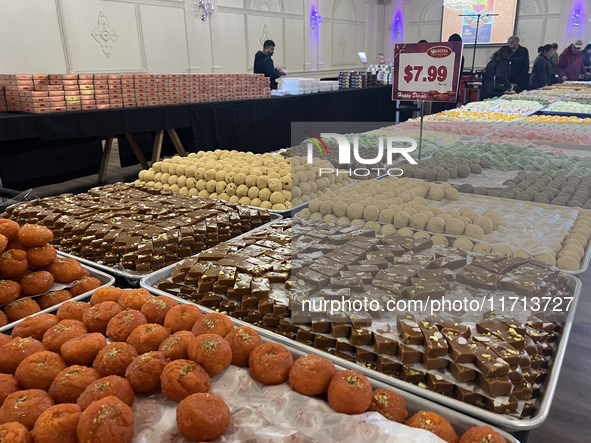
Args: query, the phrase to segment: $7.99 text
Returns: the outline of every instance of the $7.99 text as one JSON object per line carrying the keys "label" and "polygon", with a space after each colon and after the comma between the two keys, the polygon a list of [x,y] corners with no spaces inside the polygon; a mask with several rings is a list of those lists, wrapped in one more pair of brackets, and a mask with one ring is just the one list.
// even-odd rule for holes
{"label": "$7.99 text", "polygon": [[413,66],[407,65],[404,71],[404,80],[408,83],[413,80],[413,70],[415,71],[414,78],[414,82],[425,81],[433,82],[435,81],[444,82],[447,77],[448,71],[446,66],[441,66],[438,68],[435,66],[430,66],[427,70],[427,76],[421,78],[420,76],[424,68],[423,66]]}

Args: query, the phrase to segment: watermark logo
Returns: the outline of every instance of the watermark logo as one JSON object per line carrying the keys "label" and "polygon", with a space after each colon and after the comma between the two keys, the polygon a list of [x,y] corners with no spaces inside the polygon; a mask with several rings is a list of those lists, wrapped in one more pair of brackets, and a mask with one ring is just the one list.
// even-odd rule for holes
{"label": "watermark logo", "polygon": [[[385,165],[393,165],[394,154],[399,154],[411,164],[417,164],[410,154],[417,148],[417,141],[409,137],[403,137],[383,136],[379,138],[376,157],[367,159],[362,157],[359,152],[359,140],[358,136],[353,136],[353,155],[355,160],[362,165],[377,165],[383,162],[385,150],[386,158]],[[344,135],[336,133],[321,133],[320,137],[307,131],[303,131],[315,138],[310,137],[306,138],[308,150],[307,151],[307,164],[313,164],[313,146],[316,145],[322,154],[326,153],[328,156],[328,150],[323,140],[327,138],[332,138],[338,142],[338,165],[344,165],[351,164],[351,146],[349,141]],[[353,170],[342,170],[327,168],[320,168],[319,175],[336,173],[338,175],[344,173],[353,176],[365,177],[370,175],[373,169],[380,175],[387,174],[391,176],[403,176],[403,171],[399,168],[360,168]],[[394,145],[395,142],[400,142],[411,145],[407,147],[405,146]],[[325,147],[323,151],[321,146]],[[383,146],[385,141],[386,147]],[[382,173],[379,171],[386,171]]]}
{"label": "watermark logo", "polygon": [[[326,145],[322,139],[315,134],[312,133],[308,131],[302,131],[307,134],[308,134],[313,137],[308,137],[304,140],[313,143],[317,146],[320,151],[321,155],[322,154],[326,153],[328,156],[328,150]],[[323,151],[322,146],[324,149],[324,153]],[[310,153],[309,155],[308,153],[308,159],[309,157]]]}

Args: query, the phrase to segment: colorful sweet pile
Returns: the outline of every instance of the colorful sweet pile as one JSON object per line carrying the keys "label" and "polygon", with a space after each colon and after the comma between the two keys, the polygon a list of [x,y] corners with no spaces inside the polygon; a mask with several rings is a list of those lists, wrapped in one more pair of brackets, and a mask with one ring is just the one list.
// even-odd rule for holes
{"label": "colorful sweet pile", "polygon": [[571,94],[577,93],[579,91],[576,89],[570,88],[563,86],[559,86],[561,87],[551,88],[546,88],[543,90],[545,94],[556,96],[565,96]]}
{"label": "colorful sweet pile", "polygon": [[432,121],[443,121],[447,122],[454,121],[479,122],[504,122],[513,121],[523,117],[522,115],[516,114],[509,114],[505,112],[487,112],[463,110],[460,108],[447,111],[434,115],[426,117],[427,120]]}
{"label": "colorful sweet pile", "polygon": [[558,100],[556,97],[549,96],[544,94],[530,94],[530,92],[538,92],[536,91],[523,91],[525,92],[515,95],[504,95],[500,97],[502,100],[513,101],[532,101],[537,102],[544,106],[545,106]]}
{"label": "colorful sweet pile", "polygon": [[446,157],[488,160],[493,169],[510,169],[530,171],[553,172],[568,175],[591,176],[591,158],[582,159],[577,156],[560,155],[543,151],[533,146],[521,146],[504,143],[481,142],[458,143],[452,146],[442,148],[433,153],[433,157]]}
{"label": "colorful sweet pile", "polygon": [[567,100],[559,101],[548,106],[547,111],[577,113],[581,114],[586,113],[591,113],[591,100],[586,100],[586,102],[582,102],[575,100],[569,99]]}
{"label": "colorful sweet pile", "polygon": [[[429,116],[430,120],[425,120],[423,130],[426,131],[431,131],[442,134],[449,133],[461,136],[481,137],[493,133],[505,125],[505,123],[496,121],[480,122],[448,121],[441,121],[431,118],[436,116]],[[406,130],[416,130],[417,136],[421,121],[413,120],[397,126]],[[394,127],[388,127],[381,130],[388,130]]]}
{"label": "colorful sweet pile", "polygon": [[503,128],[493,135],[505,138],[519,138],[533,141],[550,143],[591,145],[591,119],[582,119],[574,117],[546,116],[539,116],[537,115],[528,117],[522,121],[513,124]]}
{"label": "colorful sweet pile", "polygon": [[460,112],[466,112],[464,111],[475,112],[500,113],[514,115],[529,115],[542,109],[545,106],[537,101],[520,99],[522,100],[514,100],[508,101],[504,100],[486,101],[475,102],[469,103],[461,108],[460,107]]}
{"label": "colorful sweet pile", "polygon": [[585,104],[591,104],[591,94],[573,94],[568,97],[565,101],[574,102]]}
{"label": "colorful sweet pile", "polygon": [[[408,137],[413,138],[418,140],[420,136],[420,127],[412,122],[409,124],[405,123],[400,125],[396,125],[382,128],[378,130],[372,131],[368,134],[379,136],[387,136]],[[432,143],[439,145],[447,145],[455,143],[462,137],[458,134],[445,133],[433,130],[428,130],[424,128],[423,131],[423,140],[427,140]]]}

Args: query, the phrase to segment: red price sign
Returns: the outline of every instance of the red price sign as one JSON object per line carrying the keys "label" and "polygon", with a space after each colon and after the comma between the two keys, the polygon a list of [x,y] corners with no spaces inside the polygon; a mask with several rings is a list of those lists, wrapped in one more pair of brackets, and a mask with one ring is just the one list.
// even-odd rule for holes
{"label": "red price sign", "polygon": [[462,42],[446,42],[442,43],[404,44],[396,45],[394,58],[395,62],[393,88],[393,100],[410,100],[456,102],[460,73],[460,68],[463,46]]}

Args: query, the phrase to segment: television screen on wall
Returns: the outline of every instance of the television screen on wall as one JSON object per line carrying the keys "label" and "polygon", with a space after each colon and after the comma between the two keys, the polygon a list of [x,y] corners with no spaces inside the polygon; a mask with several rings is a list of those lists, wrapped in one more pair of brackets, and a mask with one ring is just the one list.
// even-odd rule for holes
{"label": "television screen on wall", "polygon": [[[462,11],[454,10],[443,6],[442,41],[447,41],[450,35],[456,33],[461,36],[464,44],[474,44],[476,37],[476,28],[478,23],[478,38],[477,44],[501,44],[506,43],[508,38],[514,34],[518,0],[473,0],[472,5]],[[479,25],[478,22],[478,14],[481,15]],[[489,14],[499,14],[494,16]]]}

